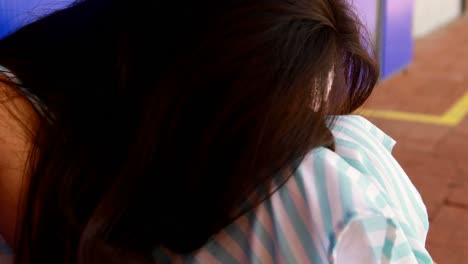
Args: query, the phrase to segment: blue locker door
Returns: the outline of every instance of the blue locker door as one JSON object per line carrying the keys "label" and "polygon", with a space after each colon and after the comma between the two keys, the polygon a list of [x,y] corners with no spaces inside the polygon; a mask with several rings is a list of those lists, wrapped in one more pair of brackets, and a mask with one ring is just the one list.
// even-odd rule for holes
{"label": "blue locker door", "polygon": [[0,0],[0,38],[2,38],[10,33],[27,24],[55,10],[63,8],[69,5],[74,0]]}
{"label": "blue locker door", "polygon": [[381,51],[381,57],[382,75],[384,78],[391,75],[408,66],[412,60],[413,54],[413,49],[412,26],[414,7],[414,0],[382,0],[382,28]]}
{"label": "blue locker door", "polygon": [[414,8],[414,0],[349,0],[353,5],[364,24],[366,25],[374,41],[381,69],[382,78],[388,77],[406,67],[412,61],[413,51],[412,24]]}

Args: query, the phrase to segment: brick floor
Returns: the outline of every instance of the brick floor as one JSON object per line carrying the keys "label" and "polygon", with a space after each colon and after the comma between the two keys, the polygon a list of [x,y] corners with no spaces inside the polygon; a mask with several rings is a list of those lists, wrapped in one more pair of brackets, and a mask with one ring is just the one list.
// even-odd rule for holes
{"label": "brick floor", "polygon": [[434,248],[438,249],[431,253],[436,261],[443,263],[450,263],[445,259],[452,257],[457,257],[453,263],[468,263],[468,224],[468,210],[465,208],[460,208],[452,206],[444,206],[440,211],[436,218],[431,222],[432,228],[428,238],[429,242],[428,249]]}
{"label": "brick floor", "polygon": [[[438,263],[455,264],[468,264],[468,115],[461,123],[454,127],[433,125],[409,122],[371,118],[373,122],[398,142],[394,154],[420,192],[427,206],[431,224],[427,245],[429,251]],[[440,115],[446,111],[463,95],[468,91],[468,17],[464,17],[440,30],[416,41],[414,61],[407,69],[380,83],[365,107],[378,110],[390,110]]]}

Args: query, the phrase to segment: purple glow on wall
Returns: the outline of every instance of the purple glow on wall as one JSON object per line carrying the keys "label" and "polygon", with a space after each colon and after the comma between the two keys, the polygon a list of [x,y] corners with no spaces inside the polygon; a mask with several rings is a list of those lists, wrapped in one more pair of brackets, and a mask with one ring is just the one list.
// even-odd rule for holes
{"label": "purple glow on wall", "polygon": [[367,27],[369,34],[374,37],[376,36],[377,29],[378,9],[377,11],[378,5],[378,0],[352,0],[351,2],[364,25]]}

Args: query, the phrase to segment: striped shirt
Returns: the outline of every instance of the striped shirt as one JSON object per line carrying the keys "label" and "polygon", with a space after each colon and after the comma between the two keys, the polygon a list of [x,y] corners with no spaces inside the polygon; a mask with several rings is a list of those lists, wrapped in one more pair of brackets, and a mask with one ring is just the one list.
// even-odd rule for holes
{"label": "striped shirt", "polygon": [[[265,201],[217,234],[203,247],[191,255],[179,256],[161,248],[154,250],[154,257],[157,263],[227,263],[344,263],[348,264],[377,263],[434,263],[425,248],[425,242],[429,226],[427,213],[421,197],[410,180],[391,154],[395,142],[384,133],[361,116],[339,116],[332,130],[337,148],[335,152],[325,148],[314,149],[308,154],[292,177]],[[6,259],[12,252],[0,238],[0,259]]]}
{"label": "striped shirt", "polygon": [[339,116],[332,129],[336,145],[335,152],[325,148],[317,148],[308,153],[298,169],[290,179],[266,200],[251,211],[242,216],[215,236],[203,248],[188,256],[179,256],[161,248],[154,250],[154,256],[158,263],[221,263],[225,264],[244,263],[342,263],[350,264],[375,263],[434,263],[425,248],[425,243],[429,225],[426,209],[421,197],[408,177],[390,153],[396,142],[368,121],[360,116]]}
{"label": "striped shirt", "polygon": [[[243,263],[347,263],[434,263],[425,248],[425,243],[429,225],[427,213],[421,197],[408,177],[392,156],[391,151],[396,142],[364,118],[352,115],[338,117],[332,127],[336,148],[334,152],[326,148],[317,148],[308,153],[295,173],[266,200],[215,235],[206,245],[191,255],[183,256],[174,254],[162,248],[154,249],[154,257],[157,263],[224,263],[228,264]],[[0,235],[0,263],[11,263],[13,253]]]}

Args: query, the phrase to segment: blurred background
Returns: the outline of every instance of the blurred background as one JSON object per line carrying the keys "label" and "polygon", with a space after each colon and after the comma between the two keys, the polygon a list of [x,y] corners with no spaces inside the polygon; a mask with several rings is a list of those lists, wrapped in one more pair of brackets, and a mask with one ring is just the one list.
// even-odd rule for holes
{"label": "blurred background", "polygon": [[397,141],[393,154],[400,163],[420,192],[427,207],[431,224],[428,239],[427,246],[435,261],[439,263],[468,263],[468,20],[465,14],[466,0],[353,0],[357,10],[373,35],[381,68],[381,80],[367,104],[358,112],[366,117]]}
{"label": "blurred background", "polygon": [[[427,246],[436,261],[440,263],[468,263],[468,53],[468,19],[465,15],[465,10],[468,0],[349,0],[354,6],[367,28],[374,45],[381,68],[381,80],[368,103],[358,113],[368,118],[398,142],[394,154],[419,190],[427,206],[431,224]],[[69,0],[0,0],[0,38],[52,11],[65,7],[73,1]]]}

